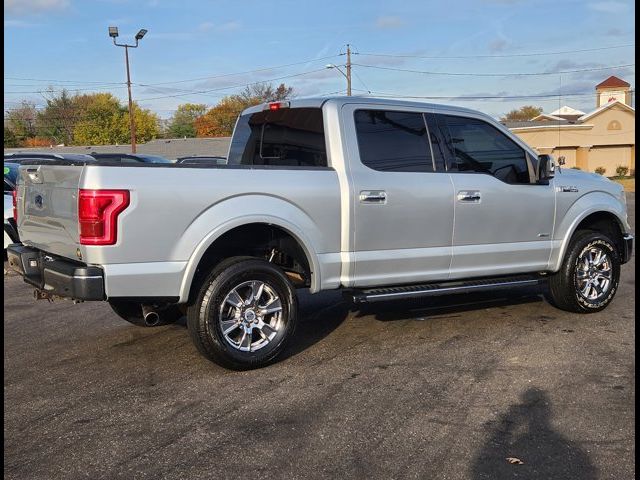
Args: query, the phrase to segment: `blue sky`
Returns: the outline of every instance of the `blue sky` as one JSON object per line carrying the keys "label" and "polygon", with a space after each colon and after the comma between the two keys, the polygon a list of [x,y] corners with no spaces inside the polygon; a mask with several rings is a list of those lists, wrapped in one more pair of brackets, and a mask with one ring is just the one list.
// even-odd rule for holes
{"label": "blue sky", "polygon": [[[320,95],[345,89],[345,78],[337,71],[324,68],[327,63],[345,64],[345,44],[354,45],[354,89],[410,96],[460,97],[429,101],[467,106],[497,116],[524,104],[540,105],[548,112],[566,104],[588,112],[595,107],[594,86],[613,73],[635,86],[634,46],[608,48],[634,44],[634,2],[630,0],[467,0],[436,1],[408,0],[404,2],[324,0],[320,2],[233,0],[4,0],[5,71],[4,93],[5,111],[23,98],[44,105],[47,87],[83,92],[109,91],[126,101],[124,49],[114,47],[106,31],[109,24],[120,27],[119,41],[131,41],[140,27],[149,30],[138,49],[130,51],[134,100],[167,119],[178,104],[188,102],[214,105],[222,96],[239,91],[246,83],[271,80],[292,85],[299,96]],[[567,97],[474,99],[465,97],[504,97],[524,95],[554,95],[561,91]],[[425,58],[365,55],[369,53],[431,57],[467,57],[463,58]],[[505,73],[542,73],[546,75],[494,76]],[[561,52],[591,50],[551,55],[527,55],[531,53]],[[558,75],[556,71],[589,70]],[[440,73],[469,73],[481,75],[444,75]],[[599,69],[620,65],[631,65],[611,70]],[[413,73],[399,69],[441,74]]]}

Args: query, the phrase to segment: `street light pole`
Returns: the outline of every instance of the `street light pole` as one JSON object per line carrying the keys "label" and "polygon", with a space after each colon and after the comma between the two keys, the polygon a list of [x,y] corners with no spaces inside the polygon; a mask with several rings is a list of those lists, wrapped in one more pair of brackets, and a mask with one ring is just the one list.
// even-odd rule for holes
{"label": "street light pole", "polygon": [[136,138],[135,123],[132,98],[130,73],[128,49],[138,47],[139,40],[141,40],[148,31],[144,29],[139,30],[135,37],[135,45],[124,44],[120,44],[115,41],[118,36],[118,31],[117,27],[109,27],[109,36],[113,38],[113,42],[115,46],[124,47],[125,49],[125,58],[127,78],[128,98],[128,108],[130,120],[131,148],[131,152],[135,154],[136,152]]}
{"label": "street light pole", "polygon": [[[346,78],[347,82],[347,96],[351,96],[351,81],[350,76],[349,76],[342,71],[337,65],[331,64],[327,64],[326,67],[328,69],[335,69]],[[350,65],[348,68],[350,69]]]}
{"label": "street light pole", "polygon": [[136,152],[136,136],[133,106],[131,88],[130,74],[129,61],[128,50],[129,46],[125,44],[125,53],[126,67],[127,77],[128,99],[128,106],[130,121],[131,148],[131,152],[135,154]]}

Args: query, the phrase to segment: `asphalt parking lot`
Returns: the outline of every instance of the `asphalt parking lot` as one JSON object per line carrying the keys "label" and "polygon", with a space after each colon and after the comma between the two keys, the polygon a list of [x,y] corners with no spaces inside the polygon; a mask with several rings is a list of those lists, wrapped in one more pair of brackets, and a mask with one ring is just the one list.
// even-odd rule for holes
{"label": "asphalt parking lot", "polygon": [[[623,267],[621,288],[608,310],[587,316],[558,311],[543,300],[539,289],[487,295],[451,296],[417,304],[393,303],[354,312],[335,293],[302,297],[302,322],[295,341],[279,363],[264,369],[241,373],[226,371],[202,358],[191,343],[184,323],[147,329],[131,326],[114,315],[107,304],[33,301],[32,290],[13,274],[4,277],[4,466],[6,479],[199,479],[252,478],[586,479],[630,479],[635,477],[635,295],[635,257]],[[635,199],[629,195],[630,220],[635,229]],[[509,464],[507,457],[518,458],[523,464]]]}

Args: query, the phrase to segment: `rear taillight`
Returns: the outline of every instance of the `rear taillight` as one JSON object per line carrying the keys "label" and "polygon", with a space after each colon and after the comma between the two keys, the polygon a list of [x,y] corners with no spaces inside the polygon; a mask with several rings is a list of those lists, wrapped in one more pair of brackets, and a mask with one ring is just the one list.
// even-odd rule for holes
{"label": "rear taillight", "polygon": [[94,190],[80,189],[78,200],[78,208],[80,243],[84,245],[112,245],[116,243],[117,237],[117,219],[119,214],[126,209],[130,202],[129,191],[125,190]]}
{"label": "rear taillight", "polygon": [[17,201],[17,189],[12,190],[13,213],[13,217],[17,225],[18,216]]}

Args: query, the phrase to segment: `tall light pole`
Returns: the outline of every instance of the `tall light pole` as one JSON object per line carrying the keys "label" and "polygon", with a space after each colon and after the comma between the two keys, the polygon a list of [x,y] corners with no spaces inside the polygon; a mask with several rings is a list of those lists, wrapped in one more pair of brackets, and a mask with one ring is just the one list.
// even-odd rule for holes
{"label": "tall light pole", "polygon": [[134,116],[131,90],[131,86],[128,51],[129,48],[137,48],[140,41],[148,31],[145,29],[140,29],[138,33],[135,36],[135,45],[124,44],[120,44],[115,41],[118,36],[118,27],[108,26],[109,35],[113,40],[114,45],[125,48],[125,56],[127,77],[128,99],[130,123],[131,141],[131,152],[136,154],[136,137]]}

